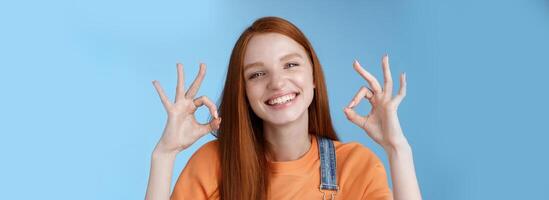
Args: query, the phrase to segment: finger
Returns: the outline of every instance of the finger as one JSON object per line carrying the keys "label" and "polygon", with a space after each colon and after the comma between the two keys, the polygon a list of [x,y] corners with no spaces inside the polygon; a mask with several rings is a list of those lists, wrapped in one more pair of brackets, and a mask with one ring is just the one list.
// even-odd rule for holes
{"label": "finger", "polygon": [[389,58],[387,54],[385,54],[382,59],[382,65],[384,76],[384,94],[386,97],[391,98],[392,94],[393,86],[392,75],[390,69],[389,62]]}
{"label": "finger", "polygon": [[210,99],[205,96],[201,96],[193,101],[195,105],[195,106],[199,107],[203,105],[207,106],[212,116],[214,117],[209,123],[200,125],[201,129],[201,133],[205,134],[219,129],[221,121],[221,119],[218,115],[216,106]]}
{"label": "finger", "polygon": [[373,94],[370,90],[370,89],[364,86],[362,86],[356,94],[350,103],[347,107],[349,108],[353,108],[357,105],[359,104],[362,99],[362,98],[366,98],[369,100],[370,100],[372,96],[373,98]]}
{"label": "finger", "polygon": [[201,96],[193,101],[196,107],[200,107],[200,106],[204,105],[209,109],[210,113],[214,118],[218,118],[217,107],[209,98],[205,96]]}
{"label": "finger", "polygon": [[181,63],[177,63],[176,65],[178,78],[176,90],[176,97],[175,102],[176,102],[182,98],[185,96],[183,96],[184,92],[184,73],[183,66]]}
{"label": "finger", "polygon": [[376,94],[381,94],[382,90],[380,85],[376,78],[374,76],[364,69],[362,67],[358,62],[356,59],[353,64],[355,70],[365,79],[366,79],[370,86]]}
{"label": "finger", "polygon": [[402,73],[400,77],[400,88],[398,94],[395,96],[394,100],[397,106],[398,105],[399,105],[403,99],[406,95],[406,85],[407,87],[406,78],[406,74],[404,73]]}
{"label": "finger", "polygon": [[168,97],[166,96],[164,91],[159,82],[155,80],[152,81],[152,82],[157,92],[160,97],[162,103],[167,110],[171,105],[171,104]]}
{"label": "finger", "polygon": [[201,62],[199,71],[195,79],[187,92],[186,97],[190,99],[194,98],[198,90],[205,75],[206,65],[202,63]]}
{"label": "finger", "polygon": [[365,123],[366,118],[361,116],[352,109],[350,108],[344,108],[344,112],[348,120],[349,120],[356,125],[362,128],[364,123]]}
{"label": "finger", "polygon": [[210,132],[218,130],[220,128],[221,118],[213,118],[209,123],[205,124],[201,124],[200,127],[201,131],[200,132],[204,135]]}

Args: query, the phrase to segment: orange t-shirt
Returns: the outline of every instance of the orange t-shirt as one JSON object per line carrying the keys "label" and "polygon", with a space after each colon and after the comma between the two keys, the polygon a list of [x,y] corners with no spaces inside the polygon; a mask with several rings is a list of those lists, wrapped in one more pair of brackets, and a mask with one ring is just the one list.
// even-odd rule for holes
{"label": "orange t-shirt", "polygon": [[[340,188],[335,197],[339,199],[352,200],[357,199],[378,200],[392,199],[392,194],[387,181],[386,171],[381,161],[371,150],[356,142],[344,143],[335,140],[337,171],[337,182]],[[323,194],[319,191],[320,180],[319,155],[316,137],[312,137],[312,144],[307,153],[297,160],[281,162],[269,162],[271,169],[269,192],[269,199],[322,199]],[[219,199],[219,193],[218,189],[220,173],[220,165],[217,139],[205,144],[194,153],[181,173],[174,187],[171,200],[184,200]],[[330,199],[331,191],[327,191],[326,199]]]}

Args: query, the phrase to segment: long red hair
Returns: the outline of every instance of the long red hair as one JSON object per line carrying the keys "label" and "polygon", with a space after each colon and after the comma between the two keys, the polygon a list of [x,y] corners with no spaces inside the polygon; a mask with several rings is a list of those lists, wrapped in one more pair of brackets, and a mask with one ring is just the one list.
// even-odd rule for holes
{"label": "long red hair", "polygon": [[262,120],[252,110],[246,96],[245,85],[245,78],[243,72],[243,62],[247,44],[254,35],[264,33],[278,33],[288,36],[304,47],[312,63],[314,84],[314,97],[308,108],[309,123],[308,128],[311,134],[323,136],[335,140],[339,139],[333,127],[329,110],[328,97],[324,77],[319,60],[309,41],[298,28],[287,20],[277,17],[264,17],[258,19],[241,34],[234,47],[230,59],[226,79],[219,107],[219,115],[223,120],[216,134],[220,145],[221,175],[219,194],[222,200],[250,200],[267,199],[269,178],[268,164],[265,156],[266,150]]}

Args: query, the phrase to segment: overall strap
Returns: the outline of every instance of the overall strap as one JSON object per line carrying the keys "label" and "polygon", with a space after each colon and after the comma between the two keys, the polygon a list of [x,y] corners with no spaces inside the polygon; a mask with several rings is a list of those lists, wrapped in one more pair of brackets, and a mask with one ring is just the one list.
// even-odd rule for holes
{"label": "overall strap", "polygon": [[335,197],[335,193],[339,190],[339,186],[337,185],[336,172],[336,157],[334,144],[332,140],[321,136],[317,136],[317,141],[320,159],[320,165],[321,183],[319,188],[322,193],[326,194],[325,190],[332,190],[332,199],[336,198]]}

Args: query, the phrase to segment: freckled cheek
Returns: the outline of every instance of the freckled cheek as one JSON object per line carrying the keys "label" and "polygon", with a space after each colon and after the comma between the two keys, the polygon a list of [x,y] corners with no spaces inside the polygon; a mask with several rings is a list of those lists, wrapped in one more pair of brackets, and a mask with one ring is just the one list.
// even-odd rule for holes
{"label": "freckled cheek", "polygon": [[247,97],[250,103],[254,104],[260,102],[263,94],[263,89],[262,91],[261,86],[257,85],[252,85],[254,86],[247,85],[246,87]]}
{"label": "freckled cheek", "polygon": [[304,90],[309,88],[313,88],[314,83],[313,82],[312,76],[308,75],[310,76],[305,75],[301,75],[299,76],[295,76],[293,80],[297,85],[299,87]]}

